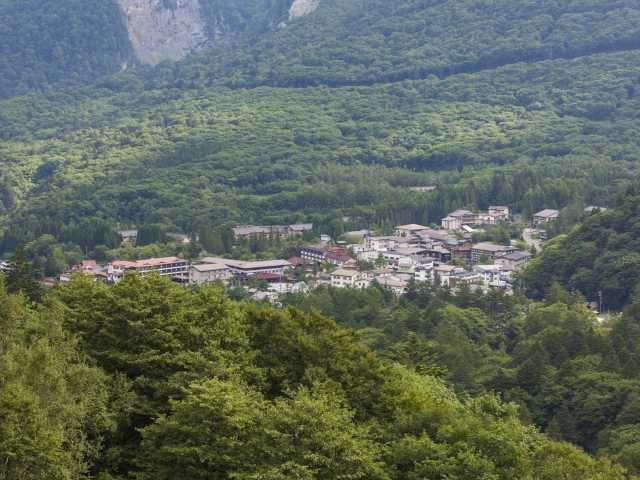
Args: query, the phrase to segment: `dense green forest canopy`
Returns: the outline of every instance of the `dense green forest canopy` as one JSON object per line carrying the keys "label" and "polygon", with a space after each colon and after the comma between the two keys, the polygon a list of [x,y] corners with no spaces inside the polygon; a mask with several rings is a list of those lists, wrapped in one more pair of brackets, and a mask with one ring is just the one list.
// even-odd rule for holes
{"label": "dense green forest canopy", "polygon": [[516,2],[512,0],[485,1],[459,0],[404,0],[393,2],[382,0],[322,0],[318,9],[313,15],[292,22],[265,35],[242,38],[234,48],[215,49],[174,68],[175,80],[181,83],[212,81],[238,86],[270,85],[287,86],[339,85],[366,84],[423,78],[430,75],[445,76],[457,73],[482,70],[519,62],[531,62],[560,58],[571,58],[598,53],[634,49],[640,46],[640,10],[636,2],[629,0],[582,0],[561,2],[554,0]]}
{"label": "dense green forest canopy", "polygon": [[[286,0],[201,1],[208,30],[230,32],[228,40],[184,61],[150,68],[136,66],[116,2],[0,0],[0,195],[0,197],[0,255],[11,252],[16,265],[0,295],[0,478],[192,479],[355,479],[616,480],[630,477],[607,456],[633,474],[640,473],[639,313],[637,239],[638,191],[635,187],[640,157],[640,11],[636,1],[513,1],[322,0],[315,13],[289,21]],[[614,207],[553,241],[522,277],[531,299],[413,285],[402,299],[376,286],[359,292],[321,289],[305,297],[290,296],[282,310],[233,302],[215,288],[191,291],[157,278],[130,277],[112,289],[80,278],[47,294],[36,283],[27,259],[36,259],[43,274],[55,274],[87,255],[103,259],[120,244],[116,228],[139,226],[146,243],[135,254],[160,254],[166,231],[200,233],[203,242],[228,251],[229,224],[313,221],[320,230],[340,233],[345,215],[353,228],[389,228],[399,223],[434,223],[455,207],[482,208],[505,203],[526,218],[543,207],[580,211],[588,204]],[[602,291],[606,307],[626,312],[601,324],[583,306]],[[421,194],[408,187],[430,185],[437,190]],[[325,314],[358,333],[337,327]]]}
{"label": "dense green forest canopy", "polygon": [[447,289],[427,284],[413,284],[405,297],[398,298],[391,292],[375,286],[365,290],[322,288],[307,295],[289,295],[284,304],[333,316],[339,324],[356,329],[361,340],[386,358],[403,364],[421,373],[440,377],[460,392],[477,395],[487,391],[498,392],[502,398],[519,405],[519,417],[542,428],[549,436],[578,444],[594,454],[608,454],[636,474],[640,473],[639,453],[640,387],[639,366],[640,354],[640,298],[636,295],[623,315],[602,323],[585,307],[584,298],[578,294],[570,295],[556,283],[550,287],[544,303],[531,302],[524,297],[507,296],[497,290],[485,295],[465,288],[454,295]]}
{"label": "dense green forest canopy", "polygon": [[620,201],[620,205],[615,209],[590,216],[586,221],[567,234],[556,238],[546,246],[541,256],[534,261],[525,272],[524,278],[530,295],[540,297],[553,282],[562,282],[567,288],[581,292],[590,299],[602,301],[605,310],[619,310],[627,305],[640,281],[640,191],[637,185],[628,190]]}
{"label": "dense green forest canopy", "polygon": [[319,314],[290,309],[282,310],[233,303],[214,288],[193,292],[158,277],[143,279],[131,275],[113,289],[80,277],[45,297],[41,306],[30,306],[21,295],[10,295],[0,285],[0,419],[0,476],[28,480],[44,478],[149,479],[378,479],[517,480],[521,479],[622,480],[628,477],[621,468],[589,456],[569,444],[552,440],[520,422],[516,405],[503,403],[493,394],[461,399],[439,379],[398,363],[384,361],[356,341],[355,335]]}
{"label": "dense green forest canopy", "polygon": [[[24,241],[48,232],[61,239],[60,228],[90,216],[125,224],[162,223],[187,232],[227,222],[256,222],[317,221],[349,215],[361,218],[364,225],[439,221],[452,207],[483,207],[492,202],[505,203],[528,215],[545,207],[563,207],[575,199],[594,204],[610,204],[633,176],[638,150],[635,89],[640,75],[636,51],[569,61],[551,61],[533,65],[522,64],[482,73],[372,87],[296,90],[263,88],[248,90],[209,89],[186,92],[135,90],[135,78],[122,77],[124,91],[107,89],[93,90],[74,98],[64,93],[7,101],[1,115],[6,139],[0,148],[3,164],[2,205],[13,235]],[[408,191],[407,186],[437,184],[442,188],[431,195]],[[587,76],[595,68],[603,71],[597,76]]]}
{"label": "dense green forest canopy", "polygon": [[58,85],[88,83],[101,76],[119,71],[123,65],[133,59],[125,25],[122,19],[115,0],[0,0],[0,98],[21,94],[34,90],[39,91]]}

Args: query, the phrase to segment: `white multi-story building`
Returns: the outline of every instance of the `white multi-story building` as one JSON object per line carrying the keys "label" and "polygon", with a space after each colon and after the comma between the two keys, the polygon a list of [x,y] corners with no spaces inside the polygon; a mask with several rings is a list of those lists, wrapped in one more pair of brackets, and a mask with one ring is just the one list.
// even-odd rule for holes
{"label": "white multi-story building", "polygon": [[292,264],[286,260],[245,261],[211,257],[203,258],[203,263],[224,265],[228,267],[233,275],[242,279],[254,276],[260,273],[265,274],[283,275],[287,270],[292,268]]}
{"label": "white multi-story building", "polygon": [[142,276],[148,275],[152,273],[157,273],[162,276],[170,277],[175,279],[186,280],[188,276],[189,262],[177,257],[166,257],[162,258],[156,258],[134,261],[115,261],[108,265],[107,272],[107,278],[115,282],[119,281],[126,272],[135,272]]}
{"label": "white multi-story building", "polygon": [[403,225],[396,227],[395,234],[397,236],[403,238],[409,237],[416,234],[421,231],[428,229],[428,227],[422,225],[414,224],[409,224],[407,225]]}

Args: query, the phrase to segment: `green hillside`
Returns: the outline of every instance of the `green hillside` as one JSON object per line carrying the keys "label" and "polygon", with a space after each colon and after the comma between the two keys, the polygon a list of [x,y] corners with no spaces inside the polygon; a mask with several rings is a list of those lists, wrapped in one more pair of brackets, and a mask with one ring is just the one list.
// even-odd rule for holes
{"label": "green hillside", "polygon": [[628,304],[640,283],[640,212],[638,208],[640,202],[639,187],[635,186],[627,191],[615,209],[590,216],[584,223],[566,235],[558,237],[544,249],[543,253],[528,269],[525,276],[531,294],[541,296],[553,282],[560,282],[573,290],[578,290],[590,299],[598,300],[601,293],[604,308],[608,310],[619,310]]}
{"label": "green hillside", "polygon": [[127,33],[115,0],[0,0],[0,99],[34,90],[40,91],[61,84],[72,84],[91,81],[102,75],[117,72],[123,64],[132,60]]}
{"label": "green hillside", "polygon": [[[519,62],[532,62],[560,58],[571,58],[598,53],[640,48],[640,6],[632,0],[576,0],[563,2],[554,0],[516,2],[512,0],[478,1],[403,0],[395,2],[380,0],[323,0],[315,13],[259,37],[248,36],[234,48],[215,49],[188,63],[192,71],[187,68],[174,70],[176,80],[198,84],[215,79],[231,86],[276,85],[280,86],[357,85],[425,78],[431,75],[442,76],[488,69]],[[206,75],[202,70],[203,61],[206,65]]]}
{"label": "green hillside", "polygon": [[[635,175],[639,156],[637,115],[640,63],[636,46],[638,9],[634,2],[438,2],[324,1],[314,14],[281,24],[288,2],[257,0],[237,3],[211,2],[203,6],[210,23],[220,11],[240,33],[234,41],[182,62],[103,77],[92,86],[68,88],[6,100],[0,104],[0,217],[6,233],[0,252],[44,234],[52,234],[61,242],[79,243],[74,228],[84,221],[105,221],[109,226],[156,223],[188,233],[236,222],[276,222],[307,220],[323,225],[349,214],[361,226],[437,221],[452,207],[508,203],[525,216],[542,207],[563,207],[572,202],[611,204]],[[436,193],[418,194],[407,186],[438,184]],[[81,241],[89,251],[96,246],[93,240]]]}
{"label": "green hillside", "polygon": [[[63,86],[89,84],[102,76],[118,72],[124,68],[140,68],[131,47],[124,18],[116,0],[0,0],[0,99],[35,91],[44,91]],[[284,20],[290,4],[290,0],[203,0],[200,5],[209,38],[231,40],[244,31],[248,35],[258,35],[273,28],[275,23]],[[174,4],[173,0],[168,0],[161,5],[171,8]]]}

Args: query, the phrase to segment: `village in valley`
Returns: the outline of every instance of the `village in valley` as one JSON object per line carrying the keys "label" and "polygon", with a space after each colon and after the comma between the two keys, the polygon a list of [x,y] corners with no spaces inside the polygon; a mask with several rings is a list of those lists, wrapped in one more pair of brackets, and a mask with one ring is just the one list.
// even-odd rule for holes
{"label": "village in valley", "polygon": [[[546,209],[535,214],[531,222],[515,221],[509,206],[490,206],[487,211],[456,210],[442,219],[440,225],[425,226],[417,224],[399,225],[385,236],[368,230],[346,232],[337,240],[321,233],[317,238],[313,224],[258,226],[238,226],[232,229],[236,241],[287,239],[297,241],[296,255],[289,258],[252,260],[204,256],[189,261],[176,256],[138,260],[114,260],[102,265],[94,260],[86,260],[56,280],[67,283],[74,274],[81,273],[111,284],[118,283],[130,271],[143,276],[155,273],[187,286],[218,284],[231,288],[242,289],[248,298],[278,304],[282,294],[305,293],[324,285],[339,288],[366,288],[374,284],[388,289],[397,295],[404,295],[412,283],[427,282],[440,285],[454,292],[464,286],[485,292],[496,288],[512,295],[518,273],[542,247],[547,237],[546,225],[558,219],[559,210]],[[500,227],[507,227],[515,234],[499,243],[488,239],[487,232]],[[136,229],[120,232],[125,242],[136,242]],[[192,240],[184,235],[175,237],[175,241],[187,244]],[[303,237],[315,239],[311,242],[303,241]]]}

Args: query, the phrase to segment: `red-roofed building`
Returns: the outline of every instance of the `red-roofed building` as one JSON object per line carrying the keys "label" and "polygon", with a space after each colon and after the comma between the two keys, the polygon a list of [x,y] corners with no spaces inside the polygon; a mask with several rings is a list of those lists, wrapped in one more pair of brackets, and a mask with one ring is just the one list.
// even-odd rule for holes
{"label": "red-roofed building", "polygon": [[281,275],[275,273],[261,272],[254,275],[253,278],[260,281],[273,282],[277,282],[282,281],[282,275]]}
{"label": "red-roofed building", "polygon": [[353,260],[351,257],[345,254],[336,252],[328,252],[325,256],[325,261],[333,265],[342,266],[349,262]]}

